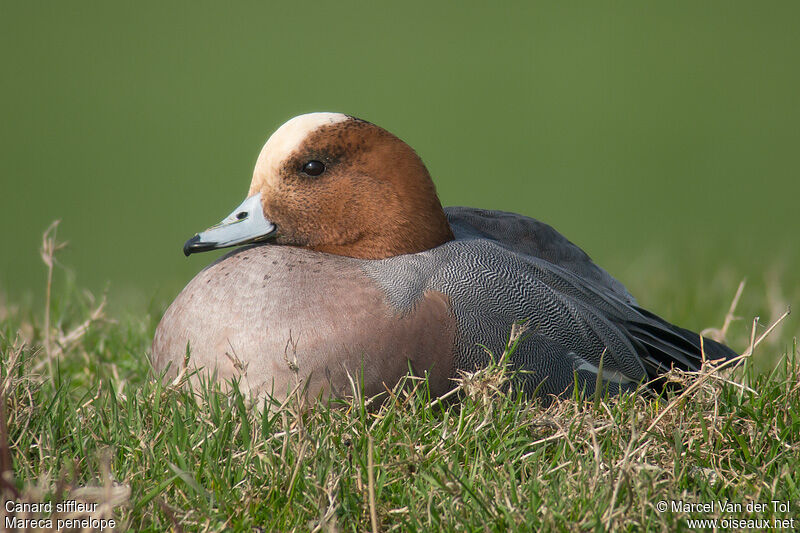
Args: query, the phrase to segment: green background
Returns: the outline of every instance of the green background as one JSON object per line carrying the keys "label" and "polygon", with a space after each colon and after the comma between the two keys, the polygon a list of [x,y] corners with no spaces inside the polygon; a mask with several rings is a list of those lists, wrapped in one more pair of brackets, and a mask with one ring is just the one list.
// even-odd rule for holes
{"label": "green background", "polygon": [[39,303],[46,273],[37,254],[42,232],[54,218],[63,220],[58,235],[71,244],[60,260],[74,272],[78,285],[110,292],[112,304],[132,308],[147,302],[166,303],[212,256],[204,254],[185,259],[180,250],[185,239],[221,219],[245,197],[257,152],[271,132],[289,117],[308,111],[340,111],[373,121],[407,140],[429,165],[444,205],[469,205],[520,212],[549,222],[624,281],[647,288],[647,269],[667,269],[690,262],[701,278],[712,278],[724,267],[732,278],[759,277],[780,262],[782,286],[791,294],[798,286],[797,261],[800,136],[800,2],[508,3],[486,7],[475,3],[137,2],[2,2],[0,15],[0,229],[0,292]]}

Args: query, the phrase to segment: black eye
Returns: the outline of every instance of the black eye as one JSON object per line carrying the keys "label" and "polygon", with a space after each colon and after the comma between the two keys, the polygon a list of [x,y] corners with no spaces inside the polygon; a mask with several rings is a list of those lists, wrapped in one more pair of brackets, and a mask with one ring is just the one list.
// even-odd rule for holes
{"label": "black eye", "polygon": [[302,172],[308,175],[313,176],[318,176],[323,173],[325,169],[325,165],[321,162],[316,160],[312,160],[305,163],[302,168]]}

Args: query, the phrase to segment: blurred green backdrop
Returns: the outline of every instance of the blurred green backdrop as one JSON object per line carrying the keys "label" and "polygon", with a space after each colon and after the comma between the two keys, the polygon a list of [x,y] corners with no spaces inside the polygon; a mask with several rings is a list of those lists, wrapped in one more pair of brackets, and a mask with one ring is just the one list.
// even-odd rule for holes
{"label": "blurred green backdrop", "polygon": [[[341,111],[373,121],[407,140],[427,162],[445,205],[470,205],[516,211],[550,222],[624,281],[642,256],[656,249],[659,267],[698,260],[699,271],[712,278],[722,264],[736,277],[757,276],[775,259],[794,257],[798,233],[800,126],[800,2],[526,3],[461,3],[235,2],[1,2],[0,49],[3,73],[0,83],[0,226],[4,230],[0,263],[0,293],[39,300],[46,274],[37,253],[42,232],[53,219],[62,219],[59,236],[71,242],[61,261],[74,271],[79,285],[111,292],[112,302],[167,302],[211,257],[206,254],[184,258],[180,249],[187,238],[222,218],[245,197],[257,152],[270,133],[292,115],[317,110]],[[796,285],[800,276],[788,271],[782,282]]]}

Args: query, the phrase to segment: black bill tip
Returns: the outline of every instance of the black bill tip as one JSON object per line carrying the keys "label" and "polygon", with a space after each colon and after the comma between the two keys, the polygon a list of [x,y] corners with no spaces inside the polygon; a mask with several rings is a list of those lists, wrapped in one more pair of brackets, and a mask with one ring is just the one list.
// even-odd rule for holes
{"label": "black bill tip", "polygon": [[202,242],[199,233],[190,239],[186,241],[183,247],[183,252],[186,257],[193,253],[208,251],[216,248],[217,247],[216,243]]}

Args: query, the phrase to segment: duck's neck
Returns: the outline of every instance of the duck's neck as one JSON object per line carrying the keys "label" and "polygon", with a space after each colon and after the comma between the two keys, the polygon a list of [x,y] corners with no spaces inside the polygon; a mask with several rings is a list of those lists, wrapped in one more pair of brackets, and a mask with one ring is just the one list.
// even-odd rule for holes
{"label": "duck's neck", "polygon": [[424,215],[419,215],[408,217],[403,217],[393,223],[381,225],[380,231],[364,233],[352,242],[339,244],[335,243],[326,243],[311,247],[317,251],[362,259],[382,259],[407,254],[417,253],[434,248],[454,239],[453,233],[440,204],[437,211],[426,211]]}

